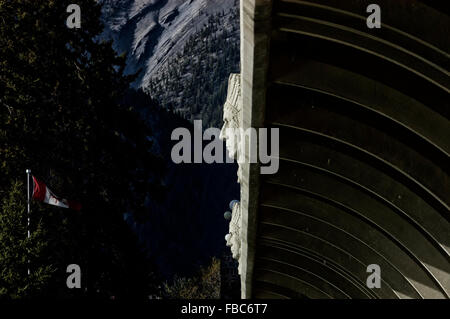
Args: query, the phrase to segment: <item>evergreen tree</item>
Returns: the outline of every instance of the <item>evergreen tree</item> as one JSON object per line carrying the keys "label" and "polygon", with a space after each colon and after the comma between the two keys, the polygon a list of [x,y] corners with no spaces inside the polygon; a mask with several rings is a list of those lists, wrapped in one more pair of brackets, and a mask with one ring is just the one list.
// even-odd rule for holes
{"label": "evergreen tree", "polygon": [[[82,15],[81,29],[66,28],[67,8],[71,1],[0,0],[0,90],[3,94],[0,103],[0,198],[9,198],[13,181],[24,176],[24,168],[31,168],[34,174],[44,180],[58,195],[80,201],[84,209],[79,213],[46,206],[41,220],[48,232],[48,239],[39,241],[38,245],[48,245],[53,253],[48,256],[49,267],[55,267],[55,272],[47,293],[62,296],[73,296],[65,287],[66,265],[77,262],[83,270],[83,286],[90,295],[98,290],[106,295],[120,295],[124,290],[147,293],[151,284],[145,280],[131,280],[126,288],[122,278],[128,278],[126,265],[145,259],[136,246],[136,240],[124,224],[122,213],[133,212],[137,219],[146,217],[145,198],[160,196],[159,174],[162,170],[161,161],[150,153],[149,130],[132,105],[121,103],[125,90],[137,75],[127,76],[123,74],[126,59],[125,55],[117,56],[110,43],[98,40],[103,27],[100,21],[100,7],[95,0],[78,0]],[[23,235],[21,231],[9,232],[10,226],[0,229],[0,236],[9,242],[20,242]],[[12,208],[3,208],[2,215],[7,222],[22,214],[17,204]],[[17,296],[25,294],[21,283],[12,279],[5,279],[10,286],[5,293],[21,291]],[[17,250],[17,258],[24,246],[1,245],[0,255]],[[13,272],[16,261],[8,257],[2,261],[4,272]],[[38,282],[45,282],[47,277],[43,272],[33,285],[38,288]],[[122,243],[118,238],[130,238]]]}
{"label": "evergreen tree", "polygon": [[[47,287],[50,279],[55,271],[54,267],[46,263],[42,257],[48,252],[48,248],[46,238],[47,235],[42,223],[39,218],[39,212],[34,213],[37,222],[32,224],[31,238],[27,238],[27,217],[25,193],[23,183],[15,182],[11,186],[8,195],[3,198],[1,206],[0,215],[0,299],[13,299],[25,297],[35,296]],[[28,268],[32,269],[28,277]]]}
{"label": "evergreen tree", "polygon": [[200,268],[199,274],[190,278],[175,276],[171,285],[166,282],[163,286],[163,296],[168,299],[220,299],[220,293],[221,280],[220,275],[220,260],[213,258],[209,266]]}

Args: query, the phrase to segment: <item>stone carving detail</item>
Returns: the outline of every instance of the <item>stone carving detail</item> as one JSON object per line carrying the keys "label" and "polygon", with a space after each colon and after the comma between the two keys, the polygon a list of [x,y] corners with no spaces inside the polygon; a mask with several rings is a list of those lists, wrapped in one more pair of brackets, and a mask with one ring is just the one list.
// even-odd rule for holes
{"label": "stone carving detail", "polygon": [[240,74],[230,74],[228,85],[228,90],[226,102],[225,101],[223,112],[223,121],[224,123],[220,135],[220,139],[225,140],[226,145],[228,152],[230,158],[238,160],[239,169],[238,170],[238,183],[240,183],[241,177],[241,166],[239,162],[239,159],[241,155],[240,144],[240,134],[236,134],[242,126],[241,123],[242,103],[240,79]]}
{"label": "stone carving detail", "polygon": [[238,273],[241,274],[241,265],[240,261],[241,251],[241,232],[240,234],[241,226],[241,210],[239,201],[233,200],[230,204],[230,208],[232,212],[229,227],[229,233],[225,236],[226,244],[231,250],[233,258],[237,260],[239,264],[238,269]]}
{"label": "stone carving detail", "polygon": [[[223,118],[224,124],[220,134],[220,138],[225,141],[229,157],[238,160],[239,167],[237,175],[239,184],[241,181],[242,175],[241,164],[239,161],[241,155],[240,142],[240,134],[236,134],[240,128],[242,128],[241,122],[242,104],[240,74],[230,74],[228,85],[227,99],[224,105],[224,113]],[[230,204],[231,214],[231,218],[229,226],[229,232],[225,237],[227,245],[231,250],[233,258],[239,262],[238,273],[241,274],[241,265],[240,261],[241,253],[241,207],[239,201],[233,200]]]}

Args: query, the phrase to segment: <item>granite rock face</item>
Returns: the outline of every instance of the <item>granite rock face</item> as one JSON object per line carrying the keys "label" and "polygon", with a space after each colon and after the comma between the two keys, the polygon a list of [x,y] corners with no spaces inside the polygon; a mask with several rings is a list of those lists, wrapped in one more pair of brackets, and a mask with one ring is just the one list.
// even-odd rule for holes
{"label": "granite rock face", "polygon": [[221,12],[226,12],[235,5],[235,1],[231,0],[110,0],[98,0],[103,6],[103,18],[105,29],[103,36],[114,40],[114,47],[118,53],[128,52],[128,58],[126,72],[133,73],[142,68],[140,76],[133,85],[136,87],[145,87],[156,72],[173,56],[182,50],[189,37],[201,29],[208,22],[208,16]]}

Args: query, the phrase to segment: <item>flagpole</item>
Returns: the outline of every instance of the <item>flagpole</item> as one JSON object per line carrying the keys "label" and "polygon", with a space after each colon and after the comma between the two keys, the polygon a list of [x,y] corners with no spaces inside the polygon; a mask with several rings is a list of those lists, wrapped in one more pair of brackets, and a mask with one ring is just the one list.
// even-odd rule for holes
{"label": "flagpole", "polygon": [[[30,188],[30,179],[31,171],[30,169],[26,169],[27,179],[27,238],[30,239],[30,219],[31,207]],[[28,258],[28,267],[27,271],[29,277],[30,274],[30,261]]]}

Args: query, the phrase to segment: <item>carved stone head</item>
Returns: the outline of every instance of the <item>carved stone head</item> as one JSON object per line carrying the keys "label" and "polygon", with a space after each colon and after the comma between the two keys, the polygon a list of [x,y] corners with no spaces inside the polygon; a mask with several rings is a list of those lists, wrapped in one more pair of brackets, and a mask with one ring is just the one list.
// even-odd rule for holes
{"label": "carved stone head", "polygon": [[228,85],[228,90],[226,102],[225,101],[223,112],[223,118],[224,124],[221,131],[220,135],[220,139],[225,140],[227,149],[229,154],[230,158],[237,158],[239,150],[239,134],[235,134],[236,130],[242,127],[240,122],[242,109],[241,93],[240,80],[240,74],[230,74]]}
{"label": "carved stone head", "polygon": [[241,214],[240,203],[237,201],[233,201],[230,203],[230,207],[232,210],[232,215],[231,220],[229,226],[229,233],[225,237],[226,242],[228,247],[230,247],[232,254],[233,258],[239,261],[241,254],[241,240],[240,236],[241,220]]}

